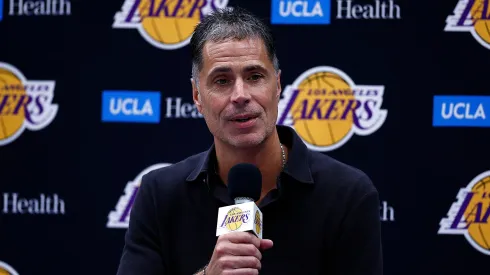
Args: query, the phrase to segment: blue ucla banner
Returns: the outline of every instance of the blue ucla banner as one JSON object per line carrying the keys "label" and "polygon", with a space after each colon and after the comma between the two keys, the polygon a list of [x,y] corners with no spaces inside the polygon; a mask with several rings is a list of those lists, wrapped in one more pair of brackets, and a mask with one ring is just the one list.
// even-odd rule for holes
{"label": "blue ucla banner", "polygon": [[124,122],[147,123],[158,123],[160,120],[160,93],[158,92],[119,91],[104,91],[102,95],[102,121],[109,122]]}
{"label": "blue ucla banner", "polygon": [[490,96],[434,96],[433,121],[433,126],[460,126],[483,127],[490,127]]}
{"label": "blue ucla banner", "polygon": [[330,24],[330,0],[305,0],[301,1],[295,0],[272,0],[272,5],[271,24],[278,24]]}

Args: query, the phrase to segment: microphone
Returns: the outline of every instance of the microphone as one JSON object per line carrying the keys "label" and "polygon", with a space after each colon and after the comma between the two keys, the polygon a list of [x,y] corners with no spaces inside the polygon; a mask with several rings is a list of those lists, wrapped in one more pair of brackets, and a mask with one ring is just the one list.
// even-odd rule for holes
{"label": "microphone", "polygon": [[230,196],[235,202],[235,204],[219,208],[218,214],[216,236],[232,232],[248,232],[252,233],[260,239],[262,239],[263,225],[263,220],[262,213],[255,203],[260,199],[262,184],[262,176],[260,171],[255,165],[246,163],[240,163],[231,168],[228,175],[228,192]]}

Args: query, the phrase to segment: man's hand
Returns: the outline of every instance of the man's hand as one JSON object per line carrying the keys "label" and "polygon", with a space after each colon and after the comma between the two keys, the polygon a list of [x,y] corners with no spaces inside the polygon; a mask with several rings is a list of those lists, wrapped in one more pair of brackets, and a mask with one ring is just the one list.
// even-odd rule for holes
{"label": "man's hand", "polygon": [[261,251],[271,248],[273,245],[272,241],[267,239],[263,240],[248,232],[232,232],[219,236],[210,261],[206,269],[206,275],[248,275],[259,274],[258,272],[261,268],[261,262],[262,256]]}

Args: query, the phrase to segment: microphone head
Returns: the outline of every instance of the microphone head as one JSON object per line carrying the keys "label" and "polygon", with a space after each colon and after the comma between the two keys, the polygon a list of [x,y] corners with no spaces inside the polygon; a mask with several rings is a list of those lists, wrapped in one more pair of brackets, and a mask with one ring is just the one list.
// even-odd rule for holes
{"label": "microphone head", "polygon": [[254,201],[258,201],[260,199],[262,186],[262,176],[260,171],[255,165],[247,163],[241,163],[232,167],[229,172],[228,177],[228,192],[231,198],[234,199],[240,197],[245,197],[253,199]]}

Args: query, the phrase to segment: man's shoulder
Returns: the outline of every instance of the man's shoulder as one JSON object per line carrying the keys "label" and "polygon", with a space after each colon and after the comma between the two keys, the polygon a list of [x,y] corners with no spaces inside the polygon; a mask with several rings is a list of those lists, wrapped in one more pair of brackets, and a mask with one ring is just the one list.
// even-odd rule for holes
{"label": "man's shoulder", "polygon": [[180,184],[186,181],[189,175],[199,166],[201,161],[205,157],[206,151],[205,151],[190,156],[176,163],[163,167],[153,170],[144,175],[142,183],[160,186],[171,187],[176,184]]}
{"label": "man's shoulder", "polygon": [[377,191],[370,177],[362,170],[323,153],[310,150],[310,169],[315,182],[321,185],[324,185],[330,189],[342,190],[347,191],[347,190],[365,193],[377,192]]}

